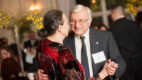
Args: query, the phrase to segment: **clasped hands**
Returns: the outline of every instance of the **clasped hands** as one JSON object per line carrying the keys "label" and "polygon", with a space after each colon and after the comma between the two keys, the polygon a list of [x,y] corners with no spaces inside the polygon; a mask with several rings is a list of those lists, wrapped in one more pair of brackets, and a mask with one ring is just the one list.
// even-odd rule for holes
{"label": "clasped hands", "polygon": [[110,76],[115,74],[117,67],[118,69],[118,64],[113,61],[110,60],[112,59],[108,59],[108,60],[105,64],[103,68],[99,74],[100,78],[103,79],[108,76]]}

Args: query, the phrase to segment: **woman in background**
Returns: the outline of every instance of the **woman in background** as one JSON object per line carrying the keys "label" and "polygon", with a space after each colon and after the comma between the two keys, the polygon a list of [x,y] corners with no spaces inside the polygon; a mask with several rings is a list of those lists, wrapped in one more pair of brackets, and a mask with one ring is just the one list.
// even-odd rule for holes
{"label": "woman in background", "polygon": [[20,67],[17,61],[14,60],[16,59],[11,58],[7,58],[3,60],[1,66],[1,73],[3,80],[29,80],[27,78],[23,77],[19,77]]}
{"label": "woman in background", "polygon": [[17,61],[18,61],[18,59],[14,54],[11,48],[10,48],[6,46],[5,47],[1,47],[0,50],[0,56],[1,60],[12,57],[13,58]]}

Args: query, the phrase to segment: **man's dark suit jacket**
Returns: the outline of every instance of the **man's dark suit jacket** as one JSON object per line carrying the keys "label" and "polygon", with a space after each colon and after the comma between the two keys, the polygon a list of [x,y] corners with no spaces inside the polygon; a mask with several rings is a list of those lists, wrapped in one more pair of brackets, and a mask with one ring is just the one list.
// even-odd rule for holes
{"label": "man's dark suit jacket", "polygon": [[30,47],[37,47],[38,43],[38,40],[36,40],[33,46],[32,45],[31,40],[29,40],[24,43],[24,48]]}
{"label": "man's dark suit jacket", "polygon": [[118,45],[118,47],[120,51],[120,53],[125,60],[127,64],[127,68],[125,74],[124,72],[125,76],[124,74],[120,80],[142,80],[142,68],[141,70],[142,64],[141,65],[139,61],[142,61],[142,38],[141,40],[142,35],[140,26],[135,22],[128,20],[124,18],[120,18],[122,19],[118,19],[111,27],[110,30],[112,33]]}
{"label": "man's dark suit jacket", "polygon": [[120,50],[121,55],[125,58],[130,56],[134,56],[137,51],[140,50],[141,50],[142,46],[141,37],[142,36],[141,33],[141,29],[139,25],[135,22],[128,20],[124,18],[122,18],[118,20],[110,27],[110,30],[112,33],[114,37],[114,38],[116,41],[118,45],[118,47]]}
{"label": "man's dark suit jacket", "polygon": [[[26,53],[24,53],[22,54],[23,58],[24,68],[27,72],[36,72],[38,68],[37,61],[36,59],[38,58],[34,57],[33,60],[33,64],[30,64],[26,62]],[[29,40],[24,43],[24,48],[30,48],[37,47],[38,43],[38,41],[37,39],[32,47],[32,45],[31,40]]]}
{"label": "man's dark suit jacket", "polygon": [[[111,59],[115,61],[115,62],[119,64],[119,66],[117,70],[115,75],[117,76],[115,77],[120,77],[123,73],[125,70],[126,66],[125,62],[121,56],[119,52],[118,48],[114,39],[112,36],[113,35],[109,32],[108,32],[97,30],[90,28],[89,31],[90,29],[90,34],[89,32],[90,37],[90,41],[91,55],[94,54],[98,53],[96,52],[104,51],[104,52],[106,59]],[[64,44],[70,48],[73,53],[74,56],[77,56],[74,54],[77,54],[75,48],[76,50],[75,45],[75,38],[73,33],[72,33],[64,40]],[[105,61],[95,64],[93,59],[92,58],[92,62],[93,74],[96,75],[101,71],[106,61]],[[99,44],[96,44],[96,42],[98,43],[99,41]]]}

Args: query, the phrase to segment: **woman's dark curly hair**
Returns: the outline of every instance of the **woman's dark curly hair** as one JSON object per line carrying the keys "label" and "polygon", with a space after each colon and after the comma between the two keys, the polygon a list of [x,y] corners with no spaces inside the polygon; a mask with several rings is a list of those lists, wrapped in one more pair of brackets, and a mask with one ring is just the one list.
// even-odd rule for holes
{"label": "woman's dark curly hair", "polygon": [[4,50],[5,50],[10,53],[11,57],[14,57],[14,53],[12,49],[7,46],[4,46],[0,48],[0,57],[1,55],[1,51]]}
{"label": "woman's dark curly hair", "polygon": [[14,58],[6,58],[8,59],[4,59],[2,62],[1,67],[1,74],[3,79],[5,80],[9,80],[11,75],[14,75],[15,77],[18,76],[18,75],[20,71],[20,65],[16,62]]}
{"label": "woman's dark curly hair", "polygon": [[63,12],[59,10],[52,10],[48,11],[45,15],[43,20],[43,24],[44,28],[38,31],[38,35],[41,37],[44,37],[52,35],[55,33],[59,25],[63,25],[63,21],[62,16],[63,16]]}

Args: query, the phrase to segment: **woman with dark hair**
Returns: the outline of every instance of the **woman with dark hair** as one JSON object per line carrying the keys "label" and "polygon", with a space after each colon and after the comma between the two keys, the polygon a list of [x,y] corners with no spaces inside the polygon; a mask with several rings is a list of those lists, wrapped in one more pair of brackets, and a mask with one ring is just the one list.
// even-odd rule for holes
{"label": "woman with dark hair", "polygon": [[1,47],[0,50],[0,55],[1,59],[6,59],[7,58],[14,57],[14,54],[12,50],[8,47]]}
{"label": "woman with dark hair", "polygon": [[19,77],[20,67],[18,63],[12,58],[7,58],[3,60],[1,66],[1,73],[3,80],[28,80],[28,79],[23,77]]}
{"label": "woman with dark hair", "polygon": [[13,51],[8,47],[5,46],[4,48],[4,46],[0,48],[0,73],[1,71],[1,64],[3,60],[9,58],[14,58],[18,63],[18,58],[15,56],[14,55]]}
{"label": "woman with dark hair", "polygon": [[[38,46],[38,63],[39,69],[41,69],[45,72],[43,73],[48,75],[48,79],[53,80],[67,80],[71,79],[78,80],[84,80],[85,78],[83,68],[79,62],[73,57],[72,53],[67,47],[63,45],[63,42],[64,38],[68,36],[68,33],[69,27],[67,18],[64,13],[58,10],[52,10],[45,14],[43,22],[44,24],[44,29],[40,30],[39,34],[42,34],[39,36],[45,37],[46,35],[46,38],[41,41]],[[38,77],[38,80],[42,80],[42,77]],[[38,70],[38,74],[39,73],[43,71]],[[39,74],[36,75],[40,76]]]}
{"label": "woman with dark hair", "polygon": [[13,58],[18,62],[18,57],[14,55],[14,53],[12,49],[7,46],[3,47],[1,47],[0,50],[0,56],[1,60],[12,57]]}

